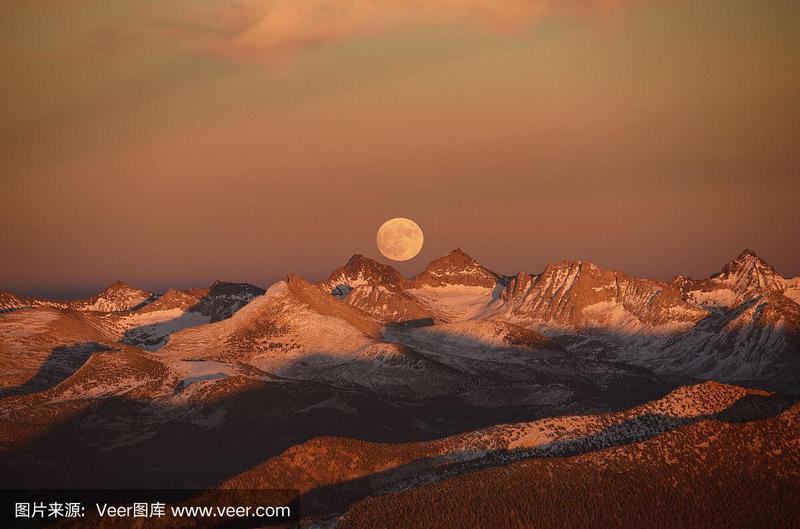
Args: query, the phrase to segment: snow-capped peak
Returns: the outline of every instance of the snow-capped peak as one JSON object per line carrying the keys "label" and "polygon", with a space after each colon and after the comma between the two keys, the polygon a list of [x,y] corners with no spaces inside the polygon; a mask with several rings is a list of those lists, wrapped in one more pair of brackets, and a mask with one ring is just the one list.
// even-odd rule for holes
{"label": "snow-capped peak", "polygon": [[735,258],[723,267],[720,277],[738,282],[745,280],[751,284],[750,278],[758,283],[761,288],[772,289],[776,283],[775,279],[779,277],[774,268],[758,256],[751,249],[745,249]]}
{"label": "snow-capped peak", "polygon": [[758,298],[770,293],[784,293],[791,283],[778,274],[773,267],[764,261],[752,249],[745,249],[739,255],[723,266],[722,271],[705,280],[694,280],[681,276],[675,277],[670,283],[681,290],[688,298],[695,303],[705,306],[734,308],[744,302]]}
{"label": "snow-capped peak", "polygon": [[458,248],[433,261],[413,281],[413,287],[455,285],[478,286],[493,288],[501,277],[482,266],[473,258]]}
{"label": "snow-capped peak", "polygon": [[735,258],[724,266],[721,273],[717,276],[711,278],[725,285],[733,291],[741,301],[759,297],[769,292],[783,292],[785,280],[776,272],[774,268],[759,257],[751,249],[746,249]]}
{"label": "snow-capped peak", "polygon": [[130,310],[140,307],[154,300],[155,296],[152,292],[136,288],[122,281],[117,280],[102,291],[91,298],[70,303],[70,308],[80,310],[102,312],[114,312]]}
{"label": "snow-capped peak", "polygon": [[364,285],[380,286],[394,290],[402,289],[407,282],[400,273],[390,265],[384,264],[359,254],[354,254],[343,267],[338,268],[332,272],[328,279],[321,284],[324,289],[340,297],[346,296],[352,289]]}

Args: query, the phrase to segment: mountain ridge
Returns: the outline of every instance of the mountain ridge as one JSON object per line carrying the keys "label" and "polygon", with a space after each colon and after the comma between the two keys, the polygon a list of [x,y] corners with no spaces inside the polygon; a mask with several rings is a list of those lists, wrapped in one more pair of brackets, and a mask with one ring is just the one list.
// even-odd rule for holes
{"label": "mountain ridge", "polygon": [[[523,329],[543,334],[575,354],[594,359],[620,361],[662,373],[739,382],[762,381],[766,386],[800,391],[797,357],[800,347],[800,278],[785,278],[748,248],[740,253],[709,278],[698,280],[678,276],[667,282],[636,277],[583,261],[564,261],[548,264],[541,273],[518,272],[515,276],[503,276],[489,270],[459,248],[433,260],[420,274],[407,280],[393,266],[356,254],[329,275],[327,280],[314,284],[291,273],[283,283],[289,295],[326,318],[337,318],[348,323],[371,340],[383,343],[384,329],[397,325],[426,326],[485,320],[511,324]],[[158,351],[177,335],[200,333],[206,325],[228,319],[251,301],[264,297],[265,290],[246,284],[217,281],[208,288],[166,291],[161,297],[118,281],[91,298],[74,302],[62,302],[0,294],[0,307],[7,311],[50,309],[74,312],[94,332],[100,332],[103,344],[123,343]]]}

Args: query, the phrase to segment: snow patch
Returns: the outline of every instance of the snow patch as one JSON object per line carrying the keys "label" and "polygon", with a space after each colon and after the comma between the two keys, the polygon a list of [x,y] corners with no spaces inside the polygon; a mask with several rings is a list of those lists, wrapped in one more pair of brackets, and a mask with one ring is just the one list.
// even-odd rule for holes
{"label": "snow patch", "polygon": [[456,321],[466,320],[486,316],[490,311],[489,305],[494,301],[496,289],[478,286],[446,285],[437,287],[425,286],[407,291],[428,305],[441,312],[450,319]]}
{"label": "snow patch", "polygon": [[229,377],[237,374],[237,370],[235,366],[224,362],[200,360],[181,360],[175,365],[175,369],[182,375],[181,386],[183,388],[197,382],[216,380]]}
{"label": "snow patch", "polygon": [[735,306],[738,300],[738,296],[733,290],[726,288],[722,288],[709,291],[695,290],[688,293],[691,300],[695,303],[703,307],[726,308]]}

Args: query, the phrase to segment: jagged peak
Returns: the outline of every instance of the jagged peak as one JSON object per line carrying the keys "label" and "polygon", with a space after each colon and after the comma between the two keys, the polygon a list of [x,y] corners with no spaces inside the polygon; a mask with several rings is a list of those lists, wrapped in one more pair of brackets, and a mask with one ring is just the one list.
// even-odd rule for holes
{"label": "jagged peak", "polygon": [[153,292],[133,286],[128,283],[121,280],[116,280],[108,286],[89,299],[91,300],[123,296],[139,296],[145,298],[150,298],[155,295]]}
{"label": "jagged peak", "polygon": [[724,266],[722,270],[722,274],[734,274],[743,271],[769,271],[775,273],[774,268],[756,254],[753,250],[746,248]]}
{"label": "jagged peak", "polygon": [[344,284],[351,288],[366,283],[400,288],[404,285],[405,279],[400,272],[391,266],[359,254],[354,254],[345,265],[334,270],[323,284],[326,288],[332,289]]}
{"label": "jagged peak", "polygon": [[566,269],[583,266],[583,262],[578,260],[563,260],[561,261],[548,263],[545,268],[545,272],[551,270]]}
{"label": "jagged peak", "polygon": [[510,300],[514,298],[524,296],[535,280],[536,276],[520,270],[516,275],[506,278],[506,285],[501,295],[504,300]]}
{"label": "jagged peak", "polygon": [[782,290],[780,283],[783,280],[773,267],[761,258],[750,249],[745,249],[736,257],[725,265],[722,269],[721,273],[713,277],[717,277],[725,281],[733,281],[737,283],[752,283],[752,286],[757,286],[764,289],[777,289]]}
{"label": "jagged peak", "polygon": [[458,284],[468,286],[476,286],[493,287],[501,279],[499,275],[485,268],[476,260],[460,248],[456,248],[445,255],[431,261],[427,266],[424,271],[414,278],[413,282],[415,286],[439,286],[449,284]]}
{"label": "jagged peak", "polygon": [[749,248],[745,248],[735,257],[731,260],[728,264],[749,262],[753,260],[764,262],[756,253],[755,251]]}
{"label": "jagged peak", "polygon": [[[425,270],[427,271],[449,267],[461,267],[465,268],[474,267],[489,271],[485,268],[475,259],[460,248],[457,248],[444,255],[435,259],[428,264]],[[493,275],[498,276],[492,272],[489,272]]]}
{"label": "jagged peak", "polygon": [[143,290],[129,284],[124,281],[118,279],[113,282],[101,292],[113,291],[118,290],[130,290],[141,291]]}
{"label": "jagged peak", "polygon": [[348,271],[355,272],[365,270],[370,270],[379,271],[384,274],[395,276],[401,276],[399,272],[392,266],[375,260],[360,254],[354,254],[348,261],[343,268]]}
{"label": "jagged peak", "polygon": [[81,310],[105,312],[111,312],[128,310],[132,310],[150,302],[156,298],[155,294],[149,291],[134,287],[123,281],[117,280],[101,291],[90,298],[72,301],[67,303],[70,308]]}
{"label": "jagged peak", "polygon": [[433,261],[441,260],[445,259],[452,260],[459,260],[477,263],[477,261],[472,256],[465,252],[459,247],[452,250],[443,256]]}
{"label": "jagged peak", "polygon": [[559,262],[552,263],[548,263],[541,275],[563,271],[569,271],[577,269],[581,271],[593,271],[619,274],[623,273],[606,268],[589,261],[579,260],[571,260],[567,259]]}
{"label": "jagged peak", "polygon": [[462,248],[458,247],[445,254],[448,255],[455,255],[467,257],[467,258],[472,259],[472,257],[461,249]]}
{"label": "jagged peak", "polygon": [[771,292],[781,293],[786,289],[787,283],[785,279],[776,272],[774,268],[757,255],[752,249],[746,248],[722,267],[721,271],[711,275],[708,279],[696,280],[680,277],[671,280],[670,284],[676,286],[696,304],[733,308],[746,301],[764,296]]}
{"label": "jagged peak", "polygon": [[247,293],[253,295],[260,295],[265,293],[264,289],[248,283],[240,283],[217,280],[208,288],[208,294],[213,295],[238,294]]}

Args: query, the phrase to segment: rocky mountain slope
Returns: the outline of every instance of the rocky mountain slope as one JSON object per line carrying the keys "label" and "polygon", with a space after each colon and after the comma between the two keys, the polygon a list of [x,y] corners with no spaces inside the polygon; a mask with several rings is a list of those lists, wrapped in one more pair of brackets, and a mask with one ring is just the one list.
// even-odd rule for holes
{"label": "rocky mountain slope", "polygon": [[417,276],[411,282],[412,288],[437,287],[443,287],[455,285],[490,288],[494,288],[500,277],[479,264],[476,260],[458,248],[441,257],[434,260]]}
{"label": "rocky mountain slope", "polygon": [[[425,350],[447,350],[452,336],[443,336],[447,322],[498,322],[545,334],[582,359],[616,360],[665,373],[798,390],[799,306],[792,298],[798,279],[785,279],[748,249],[723,267],[722,272],[704,280],[677,278],[668,283],[638,278],[582,262],[564,262],[547,266],[543,273],[502,277],[486,269],[459,249],[431,263],[418,277],[407,281],[394,268],[357,255],[317,287],[294,276],[285,284],[288,302],[280,295],[266,296],[264,314],[254,320],[266,320],[257,331],[230,330],[231,336],[213,336],[200,350],[214,350],[213,357],[224,356],[233,350],[248,358],[260,358],[257,366],[273,368],[276,361],[294,370],[320,363],[332,367],[330,358],[347,352],[351,366],[362,353],[369,357],[363,364],[373,366],[378,358],[415,366],[408,354],[421,344],[414,337],[431,334]],[[70,342],[61,322],[44,328],[42,342],[15,376],[24,378],[56,348],[97,349],[119,342],[158,351],[181,330],[179,343],[197,344],[209,331],[205,325],[229,318],[252,300],[261,298],[264,291],[250,285],[218,282],[208,288],[183,291],[172,290],[159,297],[118,282],[96,296],[75,302],[56,302],[4,295],[4,307],[19,309],[27,304],[33,307],[7,317],[5,349],[24,350],[27,337],[14,335],[40,329],[44,320],[70,321],[82,331]],[[319,329],[295,328],[292,340],[274,340],[286,327],[277,315],[291,313],[303,306],[311,307],[315,317],[329,322]],[[396,324],[417,326],[437,323],[437,332],[403,332]],[[461,361],[459,353],[436,360],[446,365]],[[487,337],[469,338],[474,346]],[[489,339],[489,351],[498,346]],[[468,342],[459,351],[472,350]],[[218,343],[240,344],[221,348]],[[281,360],[264,360],[269,354]]]}
{"label": "rocky mountain slope", "polygon": [[397,322],[406,322],[431,319],[433,314],[419,300],[405,291],[409,284],[398,271],[391,267],[360,255],[354,255],[345,266],[335,270],[326,281],[320,284],[322,288],[350,304],[366,312],[376,319],[384,323]]}
{"label": "rocky mountain slope", "polygon": [[448,479],[423,480],[358,501],[329,526],[347,528],[370,527],[375,520],[381,520],[381,527],[500,527],[565,528],[591,526],[628,528],[715,527],[747,528],[792,527],[800,523],[800,510],[794,500],[800,490],[800,457],[795,439],[800,410],[796,406],[774,417],[747,422],[706,420],[691,423],[633,443],[597,445],[595,450],[566,457],[544,453],[462,474],[457,471]]}
{"label": "rocky mountain slope", "polygon": [[[538,274],[496,275],[459,249],[433,262],[418,277],[408,280],[391,267],[358,255],[318,285],[292,274],[264,291],[251,285],[218,282],[205,289],[171,290],[158,297],[119,283],[86,301],[60,302],[4,295],[0,324],[0,470],[2,485],[59,486],[209,486],[217,483],[242,484],[285,450],[296,459],[283,475],[320,502],[319,516],[346,513],[341,522],[360,524],[361,512],[374,514],[366,497],[389,491],[387,503],[413,490],[427,491],[486,471],[488,476],[532,462],[610,451],[639,462],[641,445],[665,447],[705,457],[734,457],[731,453],[707,450],[691,435],[675,445],[659,445],[679,432],[710,431],[713,435],[762,438],[757,428],[736,426],[743,420],[769,423],[780,441],[769,449],[792,453],[781,439],[795,434],[791,398],[709,382],[665,395],[676,387],[707,379],[800,395],[798,279],[785,279],[750,252],[744,252],[707,280],[650,281],[582,262],[554,263]],[[335,501],[314,489],[337,484],[335,474],[352,478]],[[754,463],[773,470],[781,453],[757,457],[746,447]],[[324,454],[349,454],[350,467],[320,460]],[[552,471],[571,470],[571,463],[553,463]],[[653,470],[677,479],[662,465]]]}
{"label": "rocky mountain slope", "polygon": [[158,296],[151,292],[133,287],[121,281],[116,281],[104,290],[89,298],[69,301],[60,301],[15,295],[4,291],[0,291],[0,312],[33,307],[52,307],[70,309],[81,311],[106,312],[115,312],[131,310],[141,307],[155,300]]}
{"label": "rocky mountain slope", "polygon": [[84,300],[75,301],[67,303],[67,307],[73,309],[78,310],[100,312],[114,312],[134,310],[143,306],[157,298],[154,293],[133,287],[121,281],[117,281],[96,295]]}
{"label": "rocky mountain slope", "polygon": [[[398,325],[383,326],[366,312],[330,294],[327,290],[291,274],[286,281],[272,286],[268,292],[225,321],[177,332],[161,353],[166,358],[191,358],[209,361],[240,362],[282,377],[330,383],[342,388],[364,388],[392,398],[426,398],[446,396],[469,405],[481,404],[498,407],[514,398],[515,391],[525,391],[529,396],[520,405],[561,408],[594,406],[616,400],[613,385],[622,384],[634,394],[661,387],[658,381],[645,372],[591,360],[578,361],[559,346],[538,333],[511,324],[483,321],[421,327]],[[586,377],[589,372],[593,382],[586,384]]]}
{"label": "rocky mountain slope", "polygon": [[92,353],[109,348],[107,336],[94,327],[85,313],[52,307],[37,307],[20,309],[0,315],[0,396],[29,393],[46,389],[66,378],[86,361]]}
{"label": "rocky mountain slope", "polygon": [[670,283],[680,289],[685,296],[695,304],[715,308],[723,308],[732,309],[746,302],[763,296],[768,293],[783,293],[787,291],[792,295],[796,296],[794,288],[796,281],[787,280],[778,274],[775,269],[759,257],[751,249],[745,249],[739,255],[724,266],[721,272],[706,279],[694,280],[681,276],[675,277]]}
{"label": "rocky mountain slope", "polygon": [[152,350],[157,350],[165,344],[173,333],[179,330],[222,320],[228,318],[256,297],[264,294],[264,290],[249,284],[217,281],[211,287],[181,291],[171,289],[155,301],[139,309],[119,315],[110,315],[101,323],[108,328],[125,343],[139,346]]}
{"label": "rocky mountain slope", "polygon": [[[488,521],[469,517],[488,502],[516,500],[508,509],[535,509],[538,514],[544,507],[532,497],[524,502],[520,496],[549,485],[552,489],[585,490],[559,476],[577,471],[584,476],[586,464],[598,475],[613,468],[625,468],[625,474],[647,468],[655,481],[646,491],[668,490],[679,484],[682,491],[693,489],[686,475],[708,482],[726,471],[725,488],[736,497],[745,493],[753,475],[770,484],[769,491],[781,493],[770,506],[769,515],[778,516],[791,504],[789,498],[800,486],[800,450],[792,440],[800,430],[800,403],[772,394],[712,383],[680,388],[663,398],[618,413],[550,418],[526,423],[502,425],[432,441],[400,444],[379,444],[340,438],[318,438],[296,446],[221,484],[221,488],[250,489],[268,486],[298,490],[297,508],[307,516],[306,525],[329,524],[333,527],[362,526],[367,520],[386,519],[391,526],[405,526],[409,518],[428,528],[428,519],[445,528],[455,520],[476,527],[484,527]],[[537,487],[524,486],[516,493],[507,489],[505,474],[532,467],[550,469],[550,475],[533,481]],[[754,465],[749,476],[723,470],[729,457],[745,457]],[[600,507],[584,506],[576,514],[563,504],[559,515],[572,521],[565,527],[576,527],[574,516],[602,516]],[[467,519],[458,498],[470,499],[473,489],[484,499],[467,508]],[[637,518],[617,517],[617,522],[636,528]],[[498,480],[489,490],[479,485],[482,479]],[[434,506],[445,500],[448,510],[443,516]],[[677,501],[672,507],[684,515],[683,502]],[[542,522],[533,511],[520,514]],[[494,485],[505,491],[497,500]],[[657,506],[642,505],[642,509],[660,510]],[[697,460],[709,461],[709,465],[696,465]],[[734,527],[748,526],[739,519]]]}
{"label": "rocky mountain slope", "polygon": [[0,290],[0,313],[7,312],[24,308],[43,306],[66,306],[66,303],[63,303],[35,298],[33,297],[21,296]]}
{"label": "rocky mountain slope", "polygon": [[337,270],[323,287],[385,324],[401,322],[420,324],[474,321],[499,321],[544,333],[583,358],[615,360],[652,369],[660,373],[749,384],[790,391],[800,391],[797,292],[800,278],[785,279],[750,250],[745,250],[709,279],[694,280],[679,276],[668,282],[637,278],[621,272],[606,270],[592,263],[567,261],[549,265],[539,274],[520,272],[515,276],[501,276],[490,271],[459,249],[433,261],[419,276],[406,281],[396,270],[357,255],[344,267]]}
{"label": "rocky mountain slope", "polygon": [[504,304],[497,316],[529,325],[559,325],[582,328],[598,328],[633,334],[642,330],[654,333],[665,333],[686,330],[708,314],[705,310],[685,301],[679,290],[661,282],[635,278],[623,273],[606,270],[591,263],[575,262],[564,262],[549,266],[536,277],[520,273],[508,285],[501,296]]}

